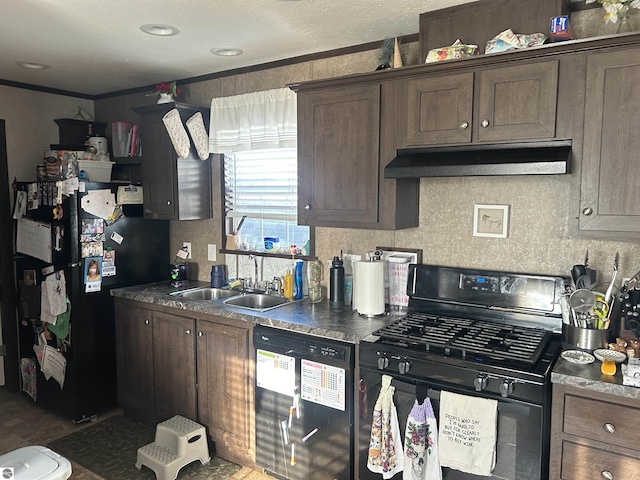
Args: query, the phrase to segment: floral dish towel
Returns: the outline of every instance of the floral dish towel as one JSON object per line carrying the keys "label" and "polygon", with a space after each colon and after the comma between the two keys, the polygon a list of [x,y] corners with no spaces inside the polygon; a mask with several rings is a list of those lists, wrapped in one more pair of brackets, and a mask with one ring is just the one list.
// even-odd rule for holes
{"label": "floral dish towel", "polygon": [[430,399],[426,397],[422,405],[416,400],[407,420],[405,435],[405,467],[403,471],[403,480],[442,480],[442,473],[438,457],[437,442],[437,424]]}

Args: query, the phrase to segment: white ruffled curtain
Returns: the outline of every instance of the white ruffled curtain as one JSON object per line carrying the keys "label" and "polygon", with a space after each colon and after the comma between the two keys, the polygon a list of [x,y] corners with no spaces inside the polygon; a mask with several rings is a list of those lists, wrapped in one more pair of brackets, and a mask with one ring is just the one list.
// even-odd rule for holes
{"label": "white ruffled curtain", "polygon": [[296,93],[287,88],[283,88],[213,99],[211,105],[209,141],[209,152],[219,154],[225,154],[241,151],[274,148],[295,148],[297,144],[297,120]]}

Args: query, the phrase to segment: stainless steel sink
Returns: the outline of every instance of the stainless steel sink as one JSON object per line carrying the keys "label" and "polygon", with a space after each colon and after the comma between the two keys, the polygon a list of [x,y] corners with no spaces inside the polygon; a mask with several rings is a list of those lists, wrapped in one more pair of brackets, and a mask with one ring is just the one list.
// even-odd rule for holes
{"label": "stainless steel sink", "polygon": [[229,289],[206,287],[198,288],[171,293],[172,296],[196,300],[214,300],[225,299],[240,295],[239,291]]}
{"label": "stainless steel sink", "polygon": [[266,294],[250,293],[252,294],[246,294],[228,299],[224,301],[225,305],[248,309],[255,311],[264,312],[291,303],[290,301],[285,298]]}

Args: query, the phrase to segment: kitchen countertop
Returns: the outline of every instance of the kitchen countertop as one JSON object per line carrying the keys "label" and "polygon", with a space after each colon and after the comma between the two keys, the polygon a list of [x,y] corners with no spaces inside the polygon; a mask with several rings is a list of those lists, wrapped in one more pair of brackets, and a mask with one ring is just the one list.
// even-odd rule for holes
{"label": "kitchen countertop", "polygon": [[114,289],[110,290],[113,297],[121,298],[183,310],[241,320],[253,323],[355,344],[374,331],[391,323],[401,317],[387,315],[373,318],[365,318],[345,307],[332,308],[327,298],[316,304],[309,303],[306,297],[302,300],[264,312],[256,312],[240,308],[223,305],[222,300],[192,300],[168,295],[175,291],[208,286],[206,282],[189,281],[189,285],[182,288],[173,288],[165,281],[142,285]]}
{"label": "kitchen countertop", "polygon": [[623,381],[620,363],[614,376],[603,375],[600,371],[601,363],[597,358],[592,364],[575,364],[560,357],[554,366],[551,378],[552,383],[565,385],[598,392],[610,394],[616,396],[640,400],[640,388],[636,387],[623,385]]}

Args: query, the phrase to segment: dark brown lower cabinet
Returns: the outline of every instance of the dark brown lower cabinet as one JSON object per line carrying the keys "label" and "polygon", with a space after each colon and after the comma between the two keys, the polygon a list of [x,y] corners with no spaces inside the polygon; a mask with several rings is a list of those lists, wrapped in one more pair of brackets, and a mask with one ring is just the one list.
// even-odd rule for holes
{"label": "dark brown lower cabinet", "polygon": [[117,298],[115,302],[118,385],[118,400],[126,415],[152,426],[175,415],[182,415],[204,425],[215,446],[215,451],[220,457],[253,467],[255,459],[253,435],[254,417],[252,355],[250,345],[252,324],[242,321],[190,312]]}
{"label": "dark brown lower cabinet", "polygon": [[550,465],[549,479],[572,480],[598,479],[613,480],[640,480],[640,445],[639,441],[640,423],[640,400],[567,386],[554,384],[553,395]]}
{"label": "dark brown lower cabinet", "polygon": [[249,363],[250,343],[249,329],[245,326],[240,327],[227,324],[228,320],[220,317],[219,322],[213,321],[197,320],[198,409],[200,422],[208,427],[209,435],[216,445],[217,454],[227,459],[246,465],[254,463],[253,431],[254,419],[253,398],[253,373]]}

